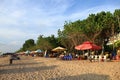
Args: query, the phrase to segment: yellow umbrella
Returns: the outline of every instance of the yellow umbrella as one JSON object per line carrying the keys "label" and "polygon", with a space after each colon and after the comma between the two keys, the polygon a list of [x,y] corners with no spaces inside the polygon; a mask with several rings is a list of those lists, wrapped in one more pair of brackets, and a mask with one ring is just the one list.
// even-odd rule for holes
{"label": "yellow umbrella", "polygon": [[62,47],[58,46],[60,47],[57,47],[51,50],[53,51],[60,52],[61,51],[65,51],[66,49]]}

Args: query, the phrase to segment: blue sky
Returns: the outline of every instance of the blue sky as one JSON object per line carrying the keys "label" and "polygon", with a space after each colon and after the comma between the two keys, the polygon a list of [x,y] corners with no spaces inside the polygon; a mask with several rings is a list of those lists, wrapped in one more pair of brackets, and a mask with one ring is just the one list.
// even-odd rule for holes
{"label": "blue sky", "polygon": [[56,35],[57,37],[57,33],[58,29],[62,29],[65,21],[75,21],[79,19],[81,20],[87,18],[89,14],[93,13],[97,13],[103,11],[107,11],[114,12],[115,9],[120,9],[120,4],[119,6],[120,0],[0,0],[0,51],[5,52],[13,52],[20,48],[26,40],[31,39],[37,40],[37,37],[40,35],[49,36],[52,34]]}

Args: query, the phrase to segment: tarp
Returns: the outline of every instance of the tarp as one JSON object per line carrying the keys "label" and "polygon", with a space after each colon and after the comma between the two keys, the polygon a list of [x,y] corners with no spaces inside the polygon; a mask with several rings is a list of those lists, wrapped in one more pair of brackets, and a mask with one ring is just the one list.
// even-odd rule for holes
{"label": "tarp", "polygon": [[84,41],[81,45],[75,46],[75,49],[80,50],[89,50],[87,49],[94,50],[100,50],[102,48],[100,46],[96,46],[98,45],[91,43],[93,42],[87,41],[85,43]]}

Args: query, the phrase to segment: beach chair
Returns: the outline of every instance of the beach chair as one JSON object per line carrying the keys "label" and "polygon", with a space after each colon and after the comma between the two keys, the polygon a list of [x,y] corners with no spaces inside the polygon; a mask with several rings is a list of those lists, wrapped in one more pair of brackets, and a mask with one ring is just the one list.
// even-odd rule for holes
{"label": "beach chair", "polygon": [[99,62],[102,61],[102,57],[103,56],[99,55]]}
{"label": "beach chair", "polygon": [[72,55],[70,55],[69,58],[69,60],[72,60]]}
{"label": "beach chair", "polygon": [[94,60],[94,55],[91,55],[91,58],[93,62]]}
{"label": "beach chair", "polygon": [[65,60],[67,60],[67,56],[66,55],[62,58]]}
{"label": "beach chair", "polygon": [[98,61],[98,56],[96,54],[94,60],[97,61]]}
{"label": "beach chair", "polygon": [[103,58],[104,62],[108,61],[107,60],[107,56],[105,54]]}

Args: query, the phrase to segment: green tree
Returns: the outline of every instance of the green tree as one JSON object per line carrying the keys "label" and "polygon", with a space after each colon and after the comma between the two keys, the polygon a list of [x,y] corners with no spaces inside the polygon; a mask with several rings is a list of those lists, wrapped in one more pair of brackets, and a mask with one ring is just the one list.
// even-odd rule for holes
{"label": "green tree", "polygon": [[116,48],[120,48],[120,40],[119,40],[114,43],[114,44]]}
{"label": "green tree", "polygon": [[24,51],[36,45],[35,44],[35,43],[33,39],[28,39],[28,41],[27,39],[23,45],[23,48],[22,48]]}
{"label": "green tree", "polygon": [[61,45],[58,40],[58,38],[53,35],[46,37],[46,40],[53,46],[51,47],[56,47],[60,45]]}
{"label": "green tree", "polygon": [[91,42],[96,43],[102,45],[106,42],[103,42],[107,39],[108,41],[109,37],[110,37],[114,34],[111,33],[114,33],[116,28],[114,25],[115,25],[114,17],[112,13],[108,12],[106,12],[102,11],[102,12],[95,14],[90,14],[88,18],[83,20],[82,21],[78,20],[74,22],[68,22],[66,21],[64,25],[64,29],[62,31],[58,30],[58,36],[61,43],[62,44],[66,47],[70,49],[71,49],[75,48],[73,47],[83,42],[84,41],[93,41]]}
{"label": "green tree", "polygon": [[120,9],[116,9],[114,13],[114,15],[116,23],[117,29],[116,27],[117,32],[120,32]]}
{"label": "green tree", "polygon": [[36,47],[42,50],[45,50],[52,49],[52,45],[51,44],[47,39],[46,37],[43,37],[43,35],[40,35],[38,38],[36,46],[38,46]]}
{"label": "green tree", "polygon": [[102,27],[98,24],[97,20],[96,22],[97,16],[94,14],[93,14],[89,15],[89,16],[85,21],[84,27],[82,29],[83,34],[84,34],[87,39],[88,40],[93,42],[94,43],[97,38],[100,34],[102,30]]}

